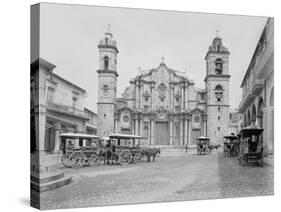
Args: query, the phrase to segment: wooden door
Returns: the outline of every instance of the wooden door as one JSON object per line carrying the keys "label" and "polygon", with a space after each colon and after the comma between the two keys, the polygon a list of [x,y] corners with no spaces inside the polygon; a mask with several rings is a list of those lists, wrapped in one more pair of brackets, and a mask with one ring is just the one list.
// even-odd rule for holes
{"label": "wooden door", "polygon": [[169,131],[168,122],[156,122],[155,131],[155,144],[158,145],[169,145]]}
{"label": "wooden door", "polygon": [[196,138],[201,136],[201,130],[199,129],[193,129],[192,132],[192,144],[196,144],[197,143],[197,139]]}

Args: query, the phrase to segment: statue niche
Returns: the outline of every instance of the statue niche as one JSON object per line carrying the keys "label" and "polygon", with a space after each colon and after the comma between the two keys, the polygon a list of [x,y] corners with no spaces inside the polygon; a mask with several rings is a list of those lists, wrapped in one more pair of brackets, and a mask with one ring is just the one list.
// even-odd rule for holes
{"label": "statue niche", "polygon": [[158,89],[158,97],[161,103],[162,101],[162,104],[165,100],[166,96],[166,92],[167,88],[165,84],[163,83],[162,83],[158,86],[157,91]]}

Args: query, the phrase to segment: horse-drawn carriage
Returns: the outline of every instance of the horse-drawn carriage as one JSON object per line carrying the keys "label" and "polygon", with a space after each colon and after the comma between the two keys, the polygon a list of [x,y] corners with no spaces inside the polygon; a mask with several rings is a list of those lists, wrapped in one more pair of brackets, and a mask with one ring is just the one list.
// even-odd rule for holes
{"label": "horse-drawn carriage", "polygon": [[227,136],[224,136],[225,139],[224,144],[224,156],[232,157],[237,156],[238,156],[239,148],[239,136],[235,135],[233,133]]}
{"label": "horse-drawn carriage", "polygon": [[152,161],[155,161],[156,154],[160,154],[160,148],[149,147],[145,147],[141,146],[141,144],[140,140],[145,138],[140,136],[123,134],[113,134],[109,136],[110,139],[108,140],[109,144],[108,143],[109,148],[107,150],[110,156],[107,155],[105,158],[109,158],[112,161],[114,161],[124,166],[128,165],[130,163],[137,163],[143,161],[144,157],[148,158],[147,159],[147,162],[150,162],[152,156]]}
{"label": "horse-drawn carriage", "polygon": [[210,138],[203,136],[199,136],[201,137],[197,137],[197,154],[200,155],[204,154],[205,155],[208,150],[208,146],[210,145]]}
{"label": "horse-drawn carriage", "polygon": [[[60,136],[61,142],[62,143],[60,143],[63,154],[61,158],[61,161],[64,166],[67,167],[77,168],[88,165],[93,166],[99,164],[99,150],[97,144],[99,140],[99,137],[95,135],[84,134],[78,133],[62,133]],[[79,143],[82,143],[81,146],[74,145],[74,142],[77,141],[77,139]]]}
{"label": "horse-drawn carriage", "polygon": [[106,145],[106,155],[105,157],[107,161],[108,164],[110,162],[109,161],[117,163],[123,165],[121,166],[125,166],[131,163],[136,163],[141,161],[142,157],[140,145],[140,139],[143,139],[143,137],[135,135],[119,134],[113,134],[111,135],[110,135]]}
{"label": "horse-drawn carriage", "polygon": [[261,138],[261,135],[264,129],[260,128],[250,127],[251,128],[245,127],[247,128],[242,128],[240,133],[241,137],[240,141],[239,152],[238,160],[240,165],[243,166],[246,164],[252,163],[256,163],[260,166],[263,166],[263,142]]}
{"label": "horse-drawn carriage", "polygon": [[[146,156],[149,163],[151,155],[155,162],[155,156],[161,152],[159,148],[144,147],[146,148],[140,147],[140,141],[143,137],[134,135],[120,134],[113,134],[108,137],[101,137],[93,135],[73,133],[64,133],[60,135],[61,139],[61,144],[63,151],[63,155],[61,159],[62,164],[66,167],[79,168],[83,166],[95,166],[100,165],[102,160],[105,164],[119,164],[123,166],[126,166],[131,163],[136,163],[141,162],[144,156]],[[80,140],[82,144],[86,143],[86,145],[77,147],[71,142],[74,140]]]}

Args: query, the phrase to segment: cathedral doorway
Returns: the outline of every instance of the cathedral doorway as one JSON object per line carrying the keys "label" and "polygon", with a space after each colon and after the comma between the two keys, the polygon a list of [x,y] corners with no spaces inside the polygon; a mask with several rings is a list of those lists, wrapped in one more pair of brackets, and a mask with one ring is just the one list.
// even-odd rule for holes
{"label": "cathedral doorway", "polygon": [[156,122],[155,131],[155,144],[158,145],[169,145],[169,131],[168,122]]}
{"label": "cathedral doorway", "polygon": [[201,136],[201,130],[199,129],[193,129],[192,132],[192,143],[193,145],[197,143],[197,138]]}

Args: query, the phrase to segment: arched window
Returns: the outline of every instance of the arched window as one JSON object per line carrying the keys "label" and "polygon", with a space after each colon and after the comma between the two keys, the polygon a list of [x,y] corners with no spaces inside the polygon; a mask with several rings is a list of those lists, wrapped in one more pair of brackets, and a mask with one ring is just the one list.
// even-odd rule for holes
{"label": "arched window", "polygon": [[217,46],[217,51],[221,51],[221,45],[219,43]]}
{"label": "arched window", "polygon": [[220,85],[216,85],[215,90],[215,97],[217,102],[222,102],[223,100],[223,87]]}
{"label": "arched window", "polygon": [[223,70],[223,62],[221,58],[217,58],[215,61],[215,73],[218,74],[222,74]]}
{"label": "arched window", "polygon": [[104,69],[107,70],[108,70],[109,64],[109,60],[108,56],[105,56],[104,59]]}
{"label": "arched window", "polygon": [[108,45],[108,38],[105,38],[105,45]]}

